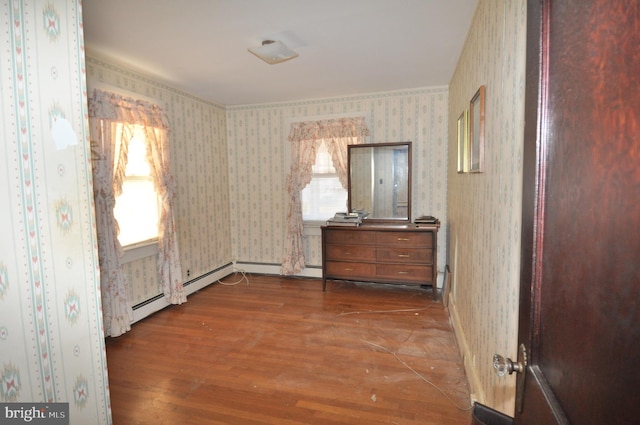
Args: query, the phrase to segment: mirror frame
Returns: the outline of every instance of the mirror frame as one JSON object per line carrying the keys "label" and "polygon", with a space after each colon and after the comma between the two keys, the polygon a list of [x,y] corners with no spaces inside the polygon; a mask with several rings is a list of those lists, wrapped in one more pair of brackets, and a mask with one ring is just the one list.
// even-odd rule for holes
{"label": "mirror frame", "polygon": [[352,189],[351,168],[352,149],[385,147],[398,147],[407,146],[407,152],[407,214],[406,218],[385,218],[367,217],[363,222],[378,223],[393,223],[398,224],[411,223],[412,201],[412,141],[406,141],[404,142],[370,143],[368,144],[358,144],[348,145],[348,153],[347,157],[348,171],[348,211],[353,213],[352,204]]}

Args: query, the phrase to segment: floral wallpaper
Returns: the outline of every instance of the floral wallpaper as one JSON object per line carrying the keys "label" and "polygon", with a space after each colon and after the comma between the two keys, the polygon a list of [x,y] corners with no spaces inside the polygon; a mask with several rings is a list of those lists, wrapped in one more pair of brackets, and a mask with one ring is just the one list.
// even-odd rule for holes
{"label": "floral wallpaper", "polygon": [[[297,102],[224,107],[169,87],[123,67],[87,56],[87,84],[89,89],[110,90],[156,102],[166,110],[172,127],[172,166],[178,189],[177,227],[184,280],[192,279],[234,261],[254,264],[254,270],[277,273],[283,257],[287,200],[285,180],[289,170],[290,156],[288,134],[292,122],[316,118],[351,115],[365,116],[371,132],[368,142],[413,141],[413,215],[432,214],[444,219],[446,214],[447,112],[448,91],[446,86]],[[156,276],[154,258],[145,258],[123,265],[131,283],[130,296],[134,305],[161,293]],[[306,236],[304,249],[308,267],[320,276],[321,254],[320,235]],[[439,246],[443,251],[446,229],[441,228]],[[444,256],[440,256],[439,269],[444,270]]]}
{"label": "floral wallpaper", "polygon": [[29,2],[1,0],[0,6],[0,104],[2,112],[0,160],[0,199],[3,206],[0,210],[0,363],[0,402],[69,402],[70,424],[109,424],[111,419],[100,296],[91,175],[81,9],[79,0],[54,0]]}
{"label": "floral wallpaper", "polygon": [[[88,90],[98,89],[115,92],[130,97],[138,97],[161,106],[167,114],[170,122],[171,165],[177,188],[176,205],[176,227],[184,282],[190,281],[230,262],[232,249],[229,234],[229,178],[227,166],[226,120],[224,107],[172,88],[122,67],[88,56],[86,60]],[[156,257],[149,257],[126,263],[123,267],[130,283],[130,299],[134,306],[162,293],[156,269]]]}
{"label": "floral wallpaper", "polygon": [[[522,191],[522,160],[524,119],[526,0],[480,0],[462,53],[449,87],[448,190],[449,263],[452,272],[451,313],[472,391],[477,400],[513,416],[515,397],[515,375],[498,379],[491,366],[494,352],[513,358],[517,358],[517,343]],[[456,122],[463,110],[467,109],[471,98],[481,85],[486,85],[485,124],[485,172],[480,174],[457,174]]]}
{"label": "floral wallpaper", "polygon": [[[87,91],[95,87],[139,95],[164,107],[172,124],[172,160],[178,191],[177,227],[185,282],[235,261],[263,265],[281,264],[286,214],[285,179],[289,169],[288,133],[291,122],[347,115],[364,115],[372,134],[367,142],[413,141],[413,216],[432,213],[444,223],[439,234],[439,271],[448,263],[453,271],[450,310],[475,398],[512,415],[515,378],[496,378],[490,365],[493,352],[515,357],[517,340],[526,14],[526,0],[480,0],[466,43],[449,87],[432,87],[299,102],[223,107],[96,58],[87,58],[85,67],[80,1],[72,0],[29,2],[0,0],[3,31],[0,35],[0,103],[3,112],[0,198],[5,206],[0,212],[0,389],[0,401],[69,401],[72,423],[111,423],[105,354],[101,320],[86,104]],[[456,173],[456,119],[481,84],[487,86],[485,170],[481,175]],[[127,263],[133,304],[160,293],[153,257]],[[309,235],[304,245],[308,266],[317,268],[321,262],[320,236]]]}
{"label": "floral wallpaper", "polygon": [[[237,106],[227,107],[227,114],[231,224],[231,239],[234,258],[244,262],[267,264],[278,264],[282,261],[287,202],[285,180],[290,168],[290,155],[288,137],[292,122],[340,116],[364,116],[371,133],[366,143],[412,141],[413,160],[412,217],[429,214],[446,220],[447,115],[448,87],[432,87],[418,89],[285,103]],[[321,243],[319,235],[307,235],[304,247],[307,267],[321,267]],[[440,252],[445,252],[446,229],[441,228],[438,244]],[[439,260],[439,271],[444,270],[444,255]]]}

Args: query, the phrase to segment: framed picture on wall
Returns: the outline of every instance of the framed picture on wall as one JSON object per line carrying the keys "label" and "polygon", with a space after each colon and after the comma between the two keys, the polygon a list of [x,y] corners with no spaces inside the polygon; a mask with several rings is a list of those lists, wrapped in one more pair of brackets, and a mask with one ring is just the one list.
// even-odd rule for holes
{"label": "framed picture on wall", "polygon": [[457,143],[458,157],[457,155],[458,162],[457,169],[458,173],[469,172],[468,138],[468,110],[465,109],[459,117],[457,123]]}
{"label": "framed picture on wall", "polygon": [[484,144],[485,122],[485,87],[483,84],[474,95],[470,101],[469,114],[469,172],[484,172]]}

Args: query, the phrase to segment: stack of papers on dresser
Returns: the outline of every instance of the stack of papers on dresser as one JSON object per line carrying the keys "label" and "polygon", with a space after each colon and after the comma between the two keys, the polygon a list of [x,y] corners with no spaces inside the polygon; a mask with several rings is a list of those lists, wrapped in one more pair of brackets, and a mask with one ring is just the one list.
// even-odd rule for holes
{"label": "stack of papers on dresser", "polygon": [[414,222],[419,228],[421,224],[422,225],[435,225],[439,227],[440,225],[440,220],[435,217],[431,216],[421,216],[414,220]]}
{"label": "stack of papers on dresser", "polygon": [[350,213],[340,212],[335,214],[335,216],[327,221],[327,226],[359,226],[362,222],[362,215],[357,213]]}

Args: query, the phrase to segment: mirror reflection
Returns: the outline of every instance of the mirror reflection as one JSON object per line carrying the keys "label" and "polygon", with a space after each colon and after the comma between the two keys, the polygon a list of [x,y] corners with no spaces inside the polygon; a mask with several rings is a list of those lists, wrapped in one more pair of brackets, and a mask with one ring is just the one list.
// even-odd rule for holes
{"label": "mirror reflection", "polygon": [[367,220],[399,221],[410,221],[411,197],[411,142],[402,142],[398,143],[390,143],[355,145],[350,145],[348,150],[349,164],[349,211],[363,211],[368,213]]}

